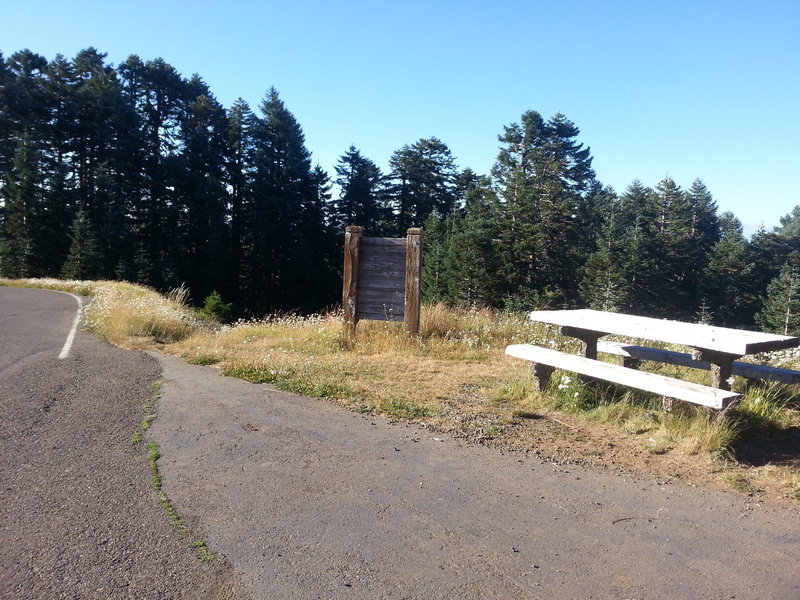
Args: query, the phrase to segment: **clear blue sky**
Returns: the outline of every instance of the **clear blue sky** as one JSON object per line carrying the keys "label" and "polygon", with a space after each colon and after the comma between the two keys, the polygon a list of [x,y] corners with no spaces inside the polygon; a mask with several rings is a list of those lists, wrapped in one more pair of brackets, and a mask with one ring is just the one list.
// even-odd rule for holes
{"label": "clear blue sky", "polygon": [[591,147],[598,179],[621,192],[636,178],[651,187],[668,175],[685,188],[701,176],[722,210],[732,210],[750,231],[762,222],[770,229],[800,201],[800,0],[550,1],[302,1],[95,1],[5,1],[0,24],[0,50],[6,55],[27,47],[51,60],[58,52],[70,58],[88,45],[108,54],[107,61],[115,65],[134,53],[146,60],[161,56],[184,76],[199,73],[226,108],[239,96],[256,109],[269,86],[275,86],[302,126],[313,158],[332,175],[338,158],[352,143],[384,169],[392,152],[423,137],[437,136],[449,146],[460,165],[487,174],[498,151],[497,135],[528,108],[548,117],[561,111],[581,129],[580,141]]}

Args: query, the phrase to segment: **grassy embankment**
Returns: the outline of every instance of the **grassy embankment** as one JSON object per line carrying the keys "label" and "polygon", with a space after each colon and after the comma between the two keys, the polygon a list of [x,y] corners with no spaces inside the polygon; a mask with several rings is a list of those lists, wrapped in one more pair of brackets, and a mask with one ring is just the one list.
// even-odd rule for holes
{"label": "grassy embankment", "polygon": [[[782,464],[747,468],[734,462],[738,449],[774,436],[797,435],[800,419],[795,392],[784,386],[750,386],[737,378],[735,388],[744,392],[744,401],[723,420],[704,409],[679,403],[671,414],[662,413],[659,398],[617,387],[585,385],[569,374],[556,374],[546,395],[532,391],[527,363],[504,356],[503,349],[510,343],[532,343],[575,352],[575,342],[528,321],[521,315],[478,310],[456,310],[437,305],[423,307],[420,337],[407,339],[400,323],[361,322],[355,343],[347,339],[337,315],[305,317],[286,316],[222,326],[202,318],[186,304],[185,290],[177,290],[165,297],[143,286],[112,282],[69,282],[54,280],[0,280],[0,284],[53,288],[95,297],[86,312],[86,327],[114,344],[133,349],[153,349],[182,356],[191,363],[218,366],[225,374],[311,396],[329,398],[352,410],[417,420],[476,439],[501,441],[511,439],[528,420],[570,418],[586,423],[600,423],[637,444],[650,455],[695,456],[728,466],[716,469],[728,484],[744,491],[756,491],[764,485],[786,497],[800,500],[800,455]],[[645,367],[672,376],[703,382],[707,373],[690,369],[649,363]],[[800,361],[794,354],[783,355],[781,366],[798,368]]]}

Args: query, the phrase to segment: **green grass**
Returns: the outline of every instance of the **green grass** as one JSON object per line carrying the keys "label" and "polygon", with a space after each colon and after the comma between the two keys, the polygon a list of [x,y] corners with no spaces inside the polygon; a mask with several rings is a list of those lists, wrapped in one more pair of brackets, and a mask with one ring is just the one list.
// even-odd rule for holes
{"label": "green grass", "polygon": [[435,416],[438,412],[431,408],[415,404],[412,402],[396,399],[390,399],[382,405],[382,412],[390,417],[408,419],[426,418]]}
{"label": "green grass", "polygon": [[311,373],[304,373],[293,369],[283,368],[255,367],[224,367],[221,372],[226,376],[243,379],[252,383],[273,385],[281,390],[301,395],[320,398],[329,398],[359,402],[366,406],[372,405],[362,395],[352,388],[343,384],[316,380]]}
{"label": "green grass", "polygon": [[[158,461],[161,457],[160,448],[157,443],[152,442],[147,444],[147,458],[150,475],[151,485],[158,494],[159,501],[169,520],[180,534],[189,534],[190,530],[183,520],[167,495],[163,490],[163,482],[158,465]],[[133,440],[134,444],[142,443],[144,434],[149,428],[156,415],[156,404],[161,395],[162,381],[158,381],[153,384],[151,396],[145,407],[145,417],[141,422],[139,428],[133,433]],[[205,563],[213,560],[214,556],[202,541],[196,541],[189,545],[197,551],[198,558]]]}
{"label": "green grass", "polygon": [[159,445],[155,443],[149,443],[147,446],[148,453],[147,455],[152,485],[155,490],[160,491],[162,487],[162,481],[158,467],[157,462],[160,457]]}
{"label": "green grass", "polygon": [[740,473],[727,473],[723,476],[723,480],[731,487],[737,491],[748,494],[754,494],[758,492],[758,490],[745,476]]}
{"label": "green grass", "polygon": [[144,434],[151,426],[156,417],[156,405],[161,395],[162,381],[155,381],[151,387],[151,395],[144,408],[144,417],[140,423],[138,428],[133,432],[133,445],[140,443],[144,440]]}

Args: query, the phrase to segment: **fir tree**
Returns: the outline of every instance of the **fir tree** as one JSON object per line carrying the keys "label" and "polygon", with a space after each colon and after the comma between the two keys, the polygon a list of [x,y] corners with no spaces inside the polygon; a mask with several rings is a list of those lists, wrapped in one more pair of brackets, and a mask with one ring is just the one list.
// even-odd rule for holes
{"label": "fir tree", "polygon": [[1,189],[4,202],[2,228],[0,235],[0,272],[4,277],[17,278],[41,275],[31,270],[31,263],[36,252],[35,243],[35,222],[37,207],[41,200],[42,194],[39,155],[28,136],[23,134],[16,152],[12,170],[7,176],[7,184]]}
{"label": "fir tree", "polygon": [[68,256],[61,270],[61,276],[68,279],[84,280],[97,278],[100,270],[100,257],[96,243],[87,214],[82,209],[77,215],[71,228],[71,243]]}
{"label": "fir tree", "polygon": [[233,283],[228,280],[228,252],[230,248],[226,209],[228,199],[224,185],[227,136],[227,121],[225,113],[204,82],[196,74],[188,83],[188,99],[182,112],[180,126],[181,153],[178,158],[175,179],[175,201],[177,205],[177,228],[174,240],[177,249],[171,252],[178,256],[181,280],[187,284],[196,298],[205,298],[216,288],[222,289],[224,294],[229,294]]}
{"label": "fir tree", "polygon": [[714,245],[709,254],[707,266],[703,270],[699,290],[703,300],[708,304],[708,310],[713,314],[715,323],[728,326],[742,326],[751,324],[757,296],[752,286],[752,265],[746,261],[746,241],[744,237],[741,222],[729,211],[720,216],[721,239]]}
{"label": "fir tree", "polygon": [[409,227],[421,226],[431,214],[447,215],[457,208],[457,192],[455,187],[458,175],[454,159],[448,147],[437,138],[419,139],[411,146],[406,145],[391,156],[389,163],[390,168],[388,194],[395,216],[395,235],[404,235]]}
{"label": "fir tree", "polygon": [[340,191],[339,196],[333,207],[332,216],[332,223],[337,230],[342,231],[349,225],[361,225],[367,235],[381,236],[385,228],[388,215],[383,198],[383,175],[375,163],[362,155],[352,144],[346,153],[341,156],[335,169],[337,176],[335,182]]}
{"label": "fir tree", "polygon": [[502,213],[500,237],[501,268],[505,276],[510,294],[543,299],[545,303],[574,301],[577,296],[578,272],[584,258],[580,256],[580,246],[573,243],[579,238],[577,222],[578,210],[594,177],[589,149],[577,142],[578,128],[559,113],[546,123],[536,111],[528,111],[522,115],[521,124],[513,124],[505,128],[500,140],[502,146],[492,173],[498,191],[499,209]]}
{"label": "fir tree", "polygon": [[446,277],[449,303],[465,306],[500,306],[502,299],[502,282],[498,275],[498,257],[496,247],[496,224],[492,209],[496,202],[493,192],[487,179],[480,179],[465,193],[465,215],[461,218],[452,217],[454,226],[444,259],[444,270]]}
{"label": "fir tree", "polygon": [[763,329],[780,334],[796,336],[800,333],[800,274],[796,266],[786,265],[781,269],[780,273],[769,285],[762,309],[756,316],[756,322]]}

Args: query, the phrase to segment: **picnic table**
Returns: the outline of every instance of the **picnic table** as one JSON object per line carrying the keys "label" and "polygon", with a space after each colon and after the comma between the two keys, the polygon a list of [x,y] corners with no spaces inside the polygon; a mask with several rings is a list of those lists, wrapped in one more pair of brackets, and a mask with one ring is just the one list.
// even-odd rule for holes
{"label": "picnic table", "polygon": [[[535,389],[545,390],[555,368],[565,369],[593,378],[598,378],[661,395],[666,400],[678,399],[720,409],[735,405],[742,395],[730,391],[730,381],[734,373],[748,377],[777,379],[789,383],[800,383],[800,372],[736,362],[738,358],[751,354],[800,347],[800,338],[773,334],[592,310],[533,311],[530,320],[558,326],[561,334],[579,339],[581,343],[581,356],[527,344],[516,344],[506,347],[506,354],[531,361]],[[709,369],[712,375],[711,387],[683,380],[629,368],[630,363],[642,359]],[[598,341],[602,336],[613,335],[681,345],[692,349],[690,354],[661,349]],[[616,365],[597,360],[598,350],[623,356],[623,365]]]}
{"label": "picnic table", "polygon": [[560,334],[578,338],[582,343],[582,355],[587,358],[597,359],[597,343],[599,338],[610,334],[682,345],[692,349],[692,359],[711,363],[712,387],[729,390],[734,360],[747,355],[791,348],[800,347],[800,338],[767,333],[623,314],[586,309],[574,310],[534,311],[530,314],[530,320],[560,326]]}

